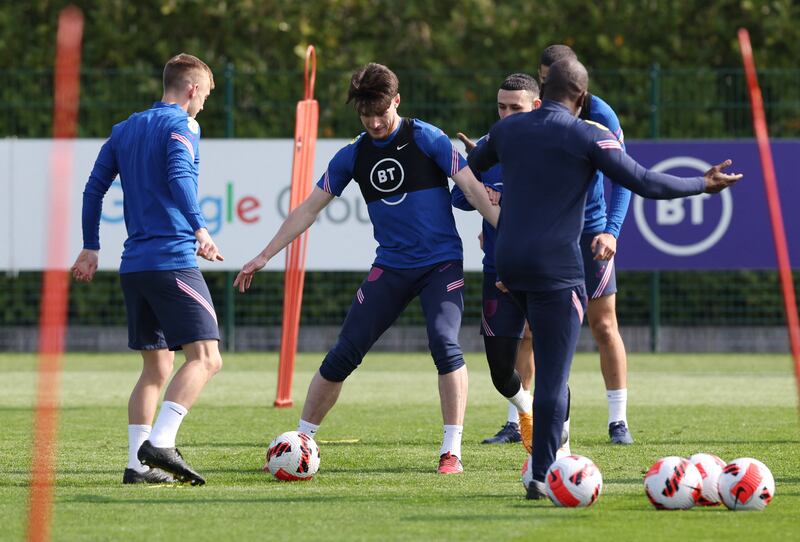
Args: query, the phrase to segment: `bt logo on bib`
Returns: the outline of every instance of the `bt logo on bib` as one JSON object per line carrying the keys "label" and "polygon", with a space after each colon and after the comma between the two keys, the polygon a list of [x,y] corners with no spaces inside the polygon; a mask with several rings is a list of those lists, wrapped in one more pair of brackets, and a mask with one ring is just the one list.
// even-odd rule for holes
{"label": "bt logo on bib", "polygon": [[[404,179],[404,170],[401,164],[396,160],[392,158],[385,158],[378,161],[373,167],[370,173],[370,181],[372,185],[377,191],[388,194],[396,192],[402,186]],[[389,205],[396,205],[405,199],[406,194],[403,194],[399,200],[390,201],[382,198],[382,202]]]}

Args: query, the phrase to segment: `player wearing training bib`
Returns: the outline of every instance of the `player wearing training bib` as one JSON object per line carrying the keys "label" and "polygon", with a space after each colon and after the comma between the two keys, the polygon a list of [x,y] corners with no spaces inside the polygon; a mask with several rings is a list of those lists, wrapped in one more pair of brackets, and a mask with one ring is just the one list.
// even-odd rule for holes
{"label": "player wearing training bib", "polygon": [[544,478],[560,444],[567,406],[567,382],[580,328],[587,302],[582,259],[578,239],[583,228],[587,193],[596,170],[601,170],[615,181],[645,197],[672,198],[722,190],[742,176],[721,174],[721,169],[730,165],[729,161],[714,167],[702,177],[682,178],[646,170],[625,154],[616,137],[603,126],[576,119],[587,93],[588,73],[576,59],[564,59],[550,66],[541,109],[504,118],[492,128],[485,144],[475,148],[469,155],[469,166],[482,172],[500,162],[504,176],[504,200],[497,229],[496,263],[499,279],[525,308],[536,350],[533,451],[529,464],[533,481],[529,484],[527,497],[535,500],[544,496]]}
{"label": "player wearing training bib", "polygon": [[[180,480],[199,485],[206,481],[187,464],[175,446],[176,436],[181,423],[208,380],[221,368],[222,362],[218,347],[219,331],[212,299],[198,267],[195,253],[211,261],[223,259],[208,232],[197,202],[200,128],[195,119],[213,87],[213,76],[207,65],[192,55],[181,54],[171,59],[164,68],[164,97],[148,110],[131,115],[128,119],[114,126],[110,137],[102,146],[84,191],[83,208],[83,228],[84,246],[72,270],[76,280],[90,282],[97,268],[102,200],[118,174],[122,185],[125,224],[128,236],[125,242],[120,271],[128,322],[130,348],[142,352],[143,370],[129,400],[129,459],[122,483],[166,483]],[[161,392],[173,370],[174,350],[184,350],[186,361],[171,381],[155,425],[153,419]]]}
{"label": "player wearing training bib", "polygon": [[398,78],[386,66],[370,63],[352,76],[347,102],[353,100],[366,131],[334,156],[309,198],[289,215],[275,236],[260,254],[244,266],[233,284],[243,292],[248,288],[256,271],[313,223],[319,213],[353,181],[357,183],[366,203],[378,248],[372,268],[357,291],[336,343],[327,354],[310,384],[298,430],[314,437],[324,417],[335,404],[344,381],[359,365],[374,343],[394,322],[411,300],[419,296],[426,319],[430,351],[439,375],[439,386],[444,425],[444,440],[440,450],[438,472],[444,474],[464,472],[461,460],[461,437],[467,392],[467,372],[458,338],[463,308],[463,261],[462,247],[450,206],[449,177],[461,186],[470,202],[494,224],[499,210],[490,202],[484,189],[442,130],[419,120],[401,118],[397,112],[400,101]]}

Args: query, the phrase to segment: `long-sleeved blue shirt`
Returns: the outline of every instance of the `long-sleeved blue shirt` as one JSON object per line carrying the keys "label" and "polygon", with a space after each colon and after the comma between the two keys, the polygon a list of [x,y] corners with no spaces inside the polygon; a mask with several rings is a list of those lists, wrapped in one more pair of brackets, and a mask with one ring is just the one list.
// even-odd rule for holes
{"label": "long-sleeved blue shirt", "polygon": [[[496,233],[495,228],[484,219],[482,222],[482,248],[484,255],[482,262],[483,266],[483,272],[492,274],[496,273],[494,258],[494,249]],[[503,185],[502,178],[502,167],[498,164],[483,172],[475,172],[476,177],[485,185],[498,192],[502,192]],[[469,203],[463,191],[456,185],[452,187],[451,196],[451,201],[453,206],[464,211],[472,211],[476,209]],[[476,142],[479,145],[485,141],[485,136]]]}
{"label": "long-sleeved blue shirt", "polygon": [[495,259],[499,278],[513,291],[551,291],[577,286],[585,282],[579,238],[583,229],[587,190],[598,169],[616,182],[645,197],[663,199],[693,195],[703,192],[705,184],[704,177],[682,178],[647,170],[627,155],[615,135],[599,124],[574,117],[567,108],[557,102],[545,101],[540,109],[507,117],[493,126],[485,143],[471,151],[468,161],[473,170],[484,171],[499,162],[503,170],[503,198],[497,232]]}
{"label": "long-sleeved blue shirt", "polygon": [[[588,192],[585,216],[584,233],[609,233],[615,237],[619,236],[623,222],[627,213],[631,195],[630,191],[616,183],[611,183],[611,195],[607,212],[604,190],[604,175],[597,170]],[[623,132],[618,117],[611,107],[604,101],[596,96],[592,95],[589,111],[589,120],[596,122],[608,128],[619,141],[623,149],[625,148]]]}
{"label": "long-sleeved blue shirt", "polygon": [[120,273],[154,270],[166,270],[197,267],[194,232],[206,226],[197,201],[200,127],[179,105],[156,102],[151,109],[136,113],[113,127],[111,135],[101,148],[83,193],[83,212],[82,216],[84,248],[99,250],[99,229],[103,198],[119,173],[123,192],[123,213],[128,236],[124,244]]}

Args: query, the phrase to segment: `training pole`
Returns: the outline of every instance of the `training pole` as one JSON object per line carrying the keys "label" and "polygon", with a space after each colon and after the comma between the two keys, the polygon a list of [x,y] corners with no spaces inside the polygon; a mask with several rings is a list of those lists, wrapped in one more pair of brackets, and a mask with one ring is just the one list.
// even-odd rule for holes
{"label": "training pole", "polygon": [[[277,390],[274,406],[281,408],[292,406],[291,394],[299,327],[307,250],[308,230],[295,239],[287,248],[286,255],[283,320]],[[308,46],[306,54],[304,77],[304,98],[297,103],[293,161],[289,213],[307,199],[311,190],[315,151],[318,130],[319,108],[318,102],[313,99],[316,68],[316,56],[314,46]]]}
{"label": "training pole", "polygon": [[69,283],[67,260],[69,213],[73,160],[73,142],[76,135],[77,117],[79,102],[79,75],[83,26],[83,15],[77,7],[69,6],[60,12],[58,21],[54,84],[54,136],[50,167],[46,265],[44,271],[40,310],[38,383],[34,422],[34,430],[27,539],[38,542],[49,540],[54,486],[59,404],[59,375],[64,345]]}
{"label": "training pole", "polygon": [[745,70],[752,109],[754,130],[761,159],[762,169],[776,252],[778,267],[784,302],[789,340],[794,363],[798,395],[800,400],[800,326],[790,260],[775,172],[769,140],[761,90],[759,85],[748,30],[743,28],[738,31],[738,37]]}

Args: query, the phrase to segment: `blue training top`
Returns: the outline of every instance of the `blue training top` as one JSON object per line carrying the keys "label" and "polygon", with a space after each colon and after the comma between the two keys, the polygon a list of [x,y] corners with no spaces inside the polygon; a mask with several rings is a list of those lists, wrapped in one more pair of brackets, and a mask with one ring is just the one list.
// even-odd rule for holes
{"label": "blue training top", "polygon": [[[606,212],[606,203],[604,193],[603,173],[598,170],[595,175],[588,192],[585,213],[585,223],[583,233],[598,233],[603,232],[612,234],[615,238],[619,237],[621,227],[626,215],[630,200],[631,194],[629,190],[616,183],[612,182],[611,187],[611,195],[608,212]],[[619,141],[624,149],[624,136],[618,117],[609,104],[596,96],[592,95],[589,111],[589,119],[608,128]]]}
{"label": "blue training top", "polygon": [[507,117],[493,126],[485,143],[471,151],[468,160],[473,170],[485,171],[499,162],[503,169],[504,194],[501,208],[495,254],[498,277],[513,291],[551,291],[578,286],[584,282],[582,257],[578,241],[583,229],[587,191],[598,169],[618,183],[645,197],[660,199],[688,196],[703,192],[705,185],[704,177],[682,178],[646,170],[625,153],[615,135],[598,123],[578,119],[562,104],[546,100],[540,109]]}
{"label": "blue training top", "polygon": [[[606,232],[618,237],[630,202],[631,192],[619,184],[611,182],[611,199],[608,213],[606,213],[606,204],[604,192],[603,173],[598,169],[588,191],[583,234]],[[607,127],[617,138],[624,149],[624,136],[618,118],[612,108],[600,98],[591,95],[590,119]],[[494,258],[494,250],[496,230],[483,219],[482,224],[484,257],[483,266],[483,273],[496,273]],[[488,186],[499,192],[503,192],[502,169],[499,163],[483,173],[477,172],[476,176]],[[466,211],[474,210],[460,189],[455,185],[451,194],[453,206]],[[479,145],[485,142],[486,135],[476,142]]]}
{"label": "blue training top", "polygon": [[318,187],[338,197],[352,180],[356,180],[367,203],[367,208],[373,227],[374,237],[378,243],[375,264],[400,269],[423,267],[444,261],[463,259],[463,249],[453,216],[447,179],[465,167],[466,161],[453,146],[449,138],[438,128],[417,119],[402,119],[395,131],[386,140],[373,140],[364,132],[338,151],[317,183]]}
{"label": "blue training top", "polygon": [[[482,247],[484,254],[482,262],[484,273],[496,274],[494,258],[494,250],[496,234],[496,230],[484,219],[482,222],[482,232],[483,236]],[[499,163],[484,172],[475,172],[476,177],[487,186],[502,194],[503,187],[502,176],[502,169]],[[472,211],[476,209],[468,202],[463,192],[458,186],[454,186],[451,193],[451,201],[453,206],[464,211]],[[476,144],[480,145],[485,142],[486,136],[478,140]]]}
{"label": "blue training top", "polygon": [[99,250],[99,228],[103,197],[119,173],[124,196],[123,201],[124,219],[128,235],[124,245],[120,273],[127,273],[151,270],[167,270],[197,267],[194,232],[206,226],[197,202],[200,126],[179,105],[156,102],[151,109],[136,113],[113,127],[111,135],[101,148],[83,193],[83,228],[84,248]]}

